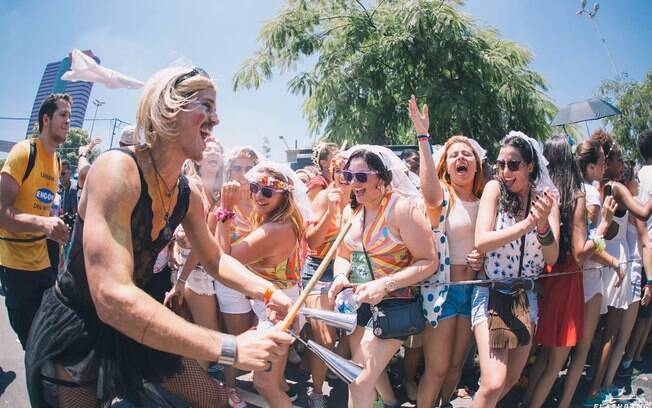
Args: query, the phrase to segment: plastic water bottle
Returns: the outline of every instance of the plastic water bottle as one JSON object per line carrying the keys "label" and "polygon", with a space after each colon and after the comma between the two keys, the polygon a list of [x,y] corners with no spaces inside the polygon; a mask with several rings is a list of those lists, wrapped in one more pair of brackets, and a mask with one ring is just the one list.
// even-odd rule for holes
{"label": "plastic water bottle", "polygon": [[341,313],[355,313],[360,305],[354,292],[352,288],[346,288],[339,293],[336,298],[336,310]]}

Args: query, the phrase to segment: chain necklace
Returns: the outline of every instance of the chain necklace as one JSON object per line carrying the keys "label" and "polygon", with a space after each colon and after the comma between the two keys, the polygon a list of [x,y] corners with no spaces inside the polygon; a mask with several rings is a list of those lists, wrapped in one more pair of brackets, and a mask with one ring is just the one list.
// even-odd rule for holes
{"label": "chain necklace", "polygon": [[[169,223],[170,203],[173,191],[176,186],[178,182],[178,178],[177,180],[171,189],[168,189],[167,185],[158,170],[154,159],[151,150],[148,150],[151,162],[155,172],[157,178],[156,183],[159,196],[162,206],[165,212],[164,219],[165,223],[162,234],[165,241],[169,241],[172,236],[172,231],[171,227]],[[162,182],[166,190],[165,194],[168,199],[167,206],[163,198],[163,194],[160,187],[160,182]]]}

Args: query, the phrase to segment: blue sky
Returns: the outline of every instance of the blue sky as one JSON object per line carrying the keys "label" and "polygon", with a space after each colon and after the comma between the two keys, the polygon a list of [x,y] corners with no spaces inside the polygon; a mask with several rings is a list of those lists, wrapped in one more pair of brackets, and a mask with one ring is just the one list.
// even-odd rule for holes
{"label": "blue sky", "polygon": [[[270,137],[273,158],[283,159],[283,145],[278,136],[283,135],[292,143],[296,138],[300,146],[308,146],[314,138],[307,133],[301,107],[303,98],[289,94],[286,84],[291,75],[279,75],[256,91],[232,91],[231,80],[239,65],[257,49],[257,35],[263,22],[272,19],[285,2],[280,0],[190,1],[81,1],[61,0],[54,2],[26,0],[0,0],[0,116],[28,117],[46,63],[61,59],[73,48],[92,49],[106,66],[143,80],[157,70],[183,58],[207,70],[218,84],[218,112],[222,122],[214,132],[226,145],[249,144],[260,147],[264,136]],[[591,23],[587,19],[574,16],[580,1],[566,0],[469,0],[462,9],[474,17],[479,25],[496,27],[503,37],[527,46],[534,54],[533,68],[547,78],[550,98],[560,106],[592,96],[602,80],[614,76],[605,51]],[[597,20],[620,70],[628,73],[631,79],[641,80],[652,67],[652,55],[649,45],[652,40],[652,2],[644,0],[601,0]],[[92,96],[107,102],[99,111],[98,118],[117,117],[133,123],[139,90],[109,90],[99,85],[94,87]],[[0,120],[0,139],[17,140],[23,136],[27,123]],[[111,129],[107,123],[97,122],[94,132],[104,138],[104,147],[108,147]],[[86,118],[92,118],[94,107],[90,105]]]}

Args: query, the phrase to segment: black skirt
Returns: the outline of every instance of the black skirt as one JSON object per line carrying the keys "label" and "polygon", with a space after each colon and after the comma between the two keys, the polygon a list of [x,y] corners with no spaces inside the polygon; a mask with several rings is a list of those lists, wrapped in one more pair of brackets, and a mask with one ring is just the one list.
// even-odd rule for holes
{"label": "black skirt", "polygon": [[[45,406],[42,376],[42,368],[49,360],[64,367],[75,366],[76,371],[87,373],[80,383],[97,383],[97,396],[100,401],[109,401],[115,397],[124,398],[135,404],[140,403],[138,393],[144,381],[159,382],[165,377],[170,377],[180,372],[182,368],[180,356],[152,349],[126,336],[100,321],[93,308],[82,310],[70,306],[55,286],[45,293],[40,307],[32,324],[25,357],[27,384],[32,406],[37,407]],[[160,293],[150,293],[156,299]]]}

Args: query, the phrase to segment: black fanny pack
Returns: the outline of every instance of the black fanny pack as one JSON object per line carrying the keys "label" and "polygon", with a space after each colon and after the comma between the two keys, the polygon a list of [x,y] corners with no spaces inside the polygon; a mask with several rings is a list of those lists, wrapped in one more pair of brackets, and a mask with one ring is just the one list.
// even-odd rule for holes
{"label": "black fanny pack", "polygon": [[407,337],[421,332],[425,327],[425,321],[422,309],[422,302],[421,295],[411,299],[387,299],[371,307],[372,313],[372,318],[373,332],[376,337],[383,339],[398,339]]}

